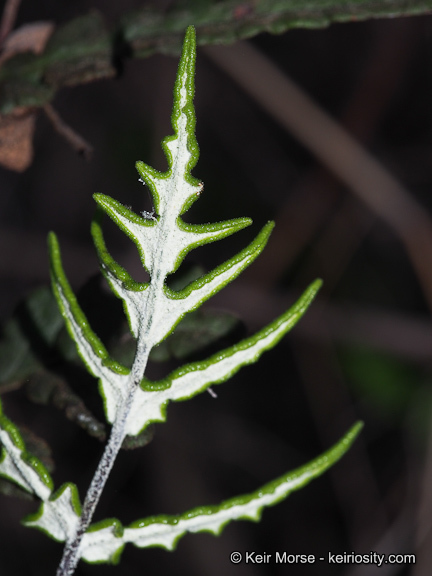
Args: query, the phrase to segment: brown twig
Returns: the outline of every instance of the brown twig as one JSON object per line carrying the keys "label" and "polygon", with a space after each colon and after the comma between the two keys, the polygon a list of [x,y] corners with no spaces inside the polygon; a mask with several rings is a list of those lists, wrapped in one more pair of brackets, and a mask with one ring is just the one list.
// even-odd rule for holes
{"label": "brown twig", "polygon": [[[294,347],[294,354],[319,434],[327,445],[356,419],[356,411],[338,367],[333,344],[323,328],[323,339],[318,345],[296,339]],[[366,538],[370,546],[388,526],[388,521],[365,443],[365,439],[362,434],[354,447],[339,464],[338,468],[330,471],[341,513],[345,516],[349,544],[358,551]]]}
{"label": "brown twig", "polygon": [[[296,325],[293,337],[297,336],[318,342],[328,337],[334,342],[358,346],[367,346],[379,351],[397,356],[402,359],[426,365],[430,364],[432,345],[432,326],[427,317],[394,311],[390,312],[379,308],[358,305],[354,303],[334,304],[318,296],[301,321]],[[261,290],[239,281],[226,287],[224,291],[214,296],[214,302],[218,307],[227,308],[232,307],[232,301],[236,302],[236,313],[253,329],[262,326],[282,310],[286,310],[295,300],[298,294],[287,292],[281,293],[273,292],[269,298],[260,298]],[[259,300],[259,306],[255,305]]]}
{"label": "brown twig", "polygon": [[71,146],[75,151],[84,156],[85,160],[90,160],[93,153],[93,147],[81,136],[76,132],[67,124],[63,120],[52,106],[51,104],[47,104],[42,108],[51,122],[54,128]]}
{"label": "brown twig", "polygon": [[[432,311],[432,224],[428,215],[404,187],[371,155],[305,93],[270,61],[250,44],[243,42],[231,47],[204,47],[206,54],[231,76],[276,119],[302,142],[360,198],[374,212],[388,223],[403,243],[415,270],[426,300]],[[254,76],[248,73],[251,68],[255,71]]]}

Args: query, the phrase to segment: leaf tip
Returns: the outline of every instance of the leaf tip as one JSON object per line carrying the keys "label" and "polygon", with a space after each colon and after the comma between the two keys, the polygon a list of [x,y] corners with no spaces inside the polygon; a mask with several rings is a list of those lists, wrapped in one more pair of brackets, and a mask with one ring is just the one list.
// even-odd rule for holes
{"label": "leaf tip", "polygon": [[312,288],[313,286],[317,292],[323,285],[323,280],[321,278],[317,278],[312,284]]}
{"label": "leaf tip", "polygon": [[181,58],[179,64],[174,90],[174,104],[172,116],[172,126],[177,134],[178,128],[177,122],[180,114],[186,108],[190,108],[188,116],[188,130],[192,135],[195,125],[195,115],[193,109],[193,102],[195,87],[194,77],[195,75],[196,43],[195,28],[192,26],[188,26],[183,43]]}
{"label": "leaf tip", "polygon": [[94,201],[100,206],[103,207],[105,207],[106,203],[105,201],[106,197],[104,194],[98,193],[93,194],[93,196]]}
{"label": "leaf tip", "polygon": [[61,269],[61,255],[59,242],[56,234],[52,231],[50,231],[47,238],[48,244],[48,248],[50,264],[51,272],[54,276],[58,276],[59,272],[59,269]]}
{"label": "leaf tip", "polygon": [[52,231],[51,230],[48,234],[47,238],[48,244],[50,251],[54,249],[58,248],[58,242],[56,234]]}
{"label": "leaf tip", "polygon": [[356,438],[357,438],[361,431],[364,427],[364,422],[360,420],[355,423],[347,433],[347,439],[350,439],[352,443]]}

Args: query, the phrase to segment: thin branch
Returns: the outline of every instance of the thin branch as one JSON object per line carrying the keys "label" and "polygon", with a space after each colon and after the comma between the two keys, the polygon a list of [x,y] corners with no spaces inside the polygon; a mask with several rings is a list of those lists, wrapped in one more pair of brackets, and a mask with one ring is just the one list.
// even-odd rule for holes
{"label": "thin branch", "polygon": [[[432,311],[432,223],[427,213],[412,196],[387,170],[304,92],[268,59],[250,44],[243,42],[231,47],[220,47],[207,46],[204,51],[217,65],[227,73],[268,111],[283,126],[292,133],[349,187],[365,204],[391,227],[403,243],[415,270],[426,300]],[[253,76],[249,74],[250,67],[256,72]]]}
{"label": "thin branch", "polygon": [[[331,476],[340,510],[345,518],[349,543],[352,548],[358,550],[366,536],[368,540],[367,545],[376,540],[379,534],[388,529],[388,520],[372,465],[367,450],[363,435],[354,448],[338,468],[330,471]],[[296,340],[293,348],[294,354],[319,434],[324,441],[347,422],[355,420],[356,411],[340,371],[331,339],[325,337],[317,344]]]}
{"label": "thin branch", "polygon": [[52,106],[51,104],[46,104],[43,109],[48,118],[51,122],[54,128],[67,142],[75,151],[83,156],[87,161],[90,160],[93,154],[93,147],[81,136],[76,132],[67,124],[63,120]]}
{"label": "thin branch", "polygon": [[0,25],[0,47],[2,46],[5,40],[14,27],[16,22],[17,14],[22,0],[7,0],[4,8]]}
{"label": "thin branch", "polygon": [[[291,338],[301,337],[318,341],[328,338],[339,343],[364,346],[403,358],[411,362],[417,362],[424,365],[430,365],[432,345],[432,327],[428,317],[360,305],[352,303],[338,304],[330,303],[318,296],[306,314],[298,324]],[[296,294],[289,292],[279,293],[273,292],[270,298],[262,298],[262,291],[238,280],[235,284],[226,287],[224,291],[214,297],[213,304],[223,308],[231,308],[233,300],[237,302],[236,311],[246,324],[253,328],[262,325],[288,307],[295,300]]]}

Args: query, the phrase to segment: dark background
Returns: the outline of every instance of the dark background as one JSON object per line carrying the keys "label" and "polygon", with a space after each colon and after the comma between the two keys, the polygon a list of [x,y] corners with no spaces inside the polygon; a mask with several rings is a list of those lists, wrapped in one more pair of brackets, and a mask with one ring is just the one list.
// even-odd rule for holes
{"label": "dark background", "polygon": [[[173,514],[249,491],[310,460],[332,444],[359,418],[366,426],[352,451],[327,474],[277,506],[264,511],[261,523],[234,522],[217,539],[205,534],[184,536],[175,553],[126,547],[119,567],[80,565],[76,575],[147,574],[252,576],[284,574],[311,575],[428,574],[432,488],[430,431],[432,334],[427,301],[403,244],[388,224],[374,214],[245,92],[213,64],[202,49],[198,52],[196,86],[197,139],[202,153],[194,174],[205,182],[205,192],[187,216],[196,223],[246,216],[254,218],[252,229],[190,254],[189,260],[210,269],[246,245],[269,218],[276,220],[279,242],[290,247],[285,262],[274,258],[278,245],[270,243],[258,262],[208,304],[239,314],[249,334],[283,312],[314,277],[324,278],[321,300],[299,326],[257,364],[243,369],[233,380],[217,389],[217,400],[206,394],[169,407],[167,424],[155,426],[155,439],[144,449],[121,454],[97,512],[97,520],[115,515],[125,524],[156,513]],[[137,211],[151,208],[147,193],[137,181],[134,161],[141,159],[161,170],[166,168],[158,142],[171,132],[169,120],[177,59],[156,55],[144,60],[127,60],[119,78],[61,90],[53,103],[60,116],[95,147],[93,159],[86,163],[55,133],[43,113],[37,121],[34,164],[22,174],[0,169],[0,313],[4,322],[22,296],[49,280],[46,235],[55,230],[64,249],[64,267],[76,290],[99,269],[88,229],[95,209],[92,193],[108,194]],[[250,41],[365,145],[428,213],[432,213],[432,20],[427,15],[413,18],[336,24],[321,30],[293,30],[279,36],[261,35]],[[4,411],[16,421],[32,427],[53,446],[55,486],[65,481],[76,482],[83,498],[102,448],[53,408],[28,406],[19,391],[3,396]],[[18,524],[22,516],[35,510],[35,504],[0,496],[0,574],[54,575],[62,546]],[[381,567],[334,565],[229,564],[232,550],[326,556],[330,553],[416,553],[418,564]],[[60,24],[93,8],[99,8],[109,24],[141,2],[57,2],[23,2],[17,24],[46,19]],[[134,245],[106,223],[112,253],[137,277],[139,264]]]}

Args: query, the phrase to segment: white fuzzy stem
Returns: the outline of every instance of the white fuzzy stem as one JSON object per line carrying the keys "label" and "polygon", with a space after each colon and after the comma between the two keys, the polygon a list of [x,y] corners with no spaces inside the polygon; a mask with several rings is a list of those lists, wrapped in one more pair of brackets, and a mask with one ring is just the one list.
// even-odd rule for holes
{"label": "white fuzzy stem", "polygon": [[[80,559],[80,545],[84,535],[90,524],[108,478],[122,444],[127,434],[127,420],[130,414],[136,394],[144,375],[152,345],[150,335],[155,316],[157,305],[152,310],[148,310],[148,299],[141,313],[143,318],[148,317],[148,321],[145,330],[141,328],[138,338],[134,362],[131,369],[128,390],[122,407],[118,412],[107,444],[87,492],[83,507],[81,518],[74,536],[66,543],[62,559],[59,565],[56,576],[72,576]],[[156,273],[152,279],[149,287],[150,295],[149,302],[156,301],[156,295],[163,289],[164,279],[163,275]],[[162,258],[164,245],[160,243],[161,258]]]}
{"label": "white fuzzy stem", "polygon": [[112,428],[110,436],[85,498],[81,517],[74,537],[66,545],[57,571],[56,576],[73,576],[80,558],[80,546],[82,539],[92,520],[97,505],[101,496],[107,480],[126,435],[126,422],[131,410],[134,398],[143,376],[147,363],[150,350],[143,344],[137,346],[137,354],[131,372],[130,386],[122,410],[118,412],[118,416]]}

